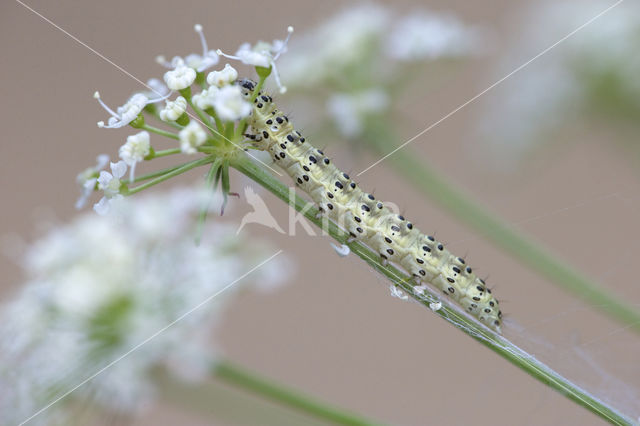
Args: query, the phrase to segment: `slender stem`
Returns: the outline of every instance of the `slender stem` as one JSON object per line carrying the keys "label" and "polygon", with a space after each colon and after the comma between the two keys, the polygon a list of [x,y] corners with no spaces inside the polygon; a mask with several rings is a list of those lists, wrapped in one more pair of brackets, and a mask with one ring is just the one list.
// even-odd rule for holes
{"label": "slender stem", "polygon": [[267,75],[264,76],[260,76],[257,84],[253,91],[250,101],[252,103],[256,100],[265,83],[266,79],[269,76]]}
{"label": "slender stem", "polygon": [[179,148],[172,148],[174,149],[169,149],[157,151],[156,150],[150,158],[145,158],[145,160],[150,160],[154,158],[162,157],[170,155],[179,154],[183,151]]}
{"label": "slender stem", "polygon": [[[603,419],[617,425],[634,425],[633,420],[579,387],[503,337],[491,331],[459,311],[443,304],[436,314],[532,376]],[[351,251],[362,259],[374,269],[386,277],[394,284],[401,288],[411,297],[428,308],[430,303],[437,301],[438,297],[428,290],[421,296],[414,293],[410,278],[390,264],[383,266],[378,255],[358,241],[347,243],[348,235],[336,225],[331,222],[323,223],[323,218],[315,218],[318,211],[315,207],[310,208],[305,200],[296,195],[290,200],[289,189],[265,170],[251,161],[244,155],[230,164],[239,171],[258,183],[303,214],[310,221],[325,230],[337,241],[350,247]]]}
{"label": "slender stem", "polygon": [[213,118],[215,122],[216,126],[218,132],[221,133],[223,132],[223,125],[214,108],[213,107],[209,107],[203,112],[205,112]]}
{"label": "slender stem", "polygon": [[275,383],[269,379],[259,377],[254,373],[246,370],[229,362],[222,361],[217,363],[213,367],[213,372],[216,378],[226,381],[234,385],[262,396],[309,415],[333,424],[351,426],[364,426],[377,424],[358,416],[321,403],[297,391]]}
{"label": "slender stem", "polygon": [[140,129],[146,130],[153,133],[167,137],[172,139],[179,140],[179,136],[177,134],[158,128],[149,125],[145,123],[145,124],[140,127]]}
{"label": "slender stem", "polygon": [[220,169],[222,162],[221,158],[216,158],[206,176],[205,181],[206,187],[209,192],[207,199],[203,204],[200,210],[198,217],[195,244],[200,245],[202,235],[204,230],[204,226],[211,201],[218,183],[218,170]]}
{"label": "slender stem", "polygon": [[[640,333],[640,312],[632,306],[617,298],[613,292],[602,288],[595,282],[586,277],[555,256],[549,251],[528,239],[498,219],[496,215],[485,210],[470,198],[451,185],[432,169],[427,160],[406,148],[397,151],[386,159],[397,171],[431,199],[436,201],[449,212],[531,269],[539,273],[558,286],[578,296],[611,317]],[[371,130],[367,135],[367,142],[380,154],[391,152],[394,148],[388,141],[396,140],[382,126],[372,122]]]}
{"label": "slender stem", "polygon": [[131,195],[141,191],[185,172],[192,169],[211,162],[215,161],[215,156],[208,156],[198,160],[192,161],[184,164],[178,167],[170,169],[167,173],[161,175],[149,181],[134,188],[129,189],[126,195]]}
{"label": "slender stem", "polygon": [[[138,183],[147,180],[152,179],[156,177],[164,175],[177,169],[183,166],[179,165],[146,174],[135,178],[135,182]],[[130,183],[128,179],[123,179],[122,182],[126,184]]]}

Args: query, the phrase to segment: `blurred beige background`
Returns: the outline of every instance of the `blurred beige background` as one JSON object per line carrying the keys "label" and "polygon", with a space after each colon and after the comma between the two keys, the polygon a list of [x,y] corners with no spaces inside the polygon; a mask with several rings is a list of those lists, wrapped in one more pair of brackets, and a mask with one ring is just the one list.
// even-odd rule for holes
{"label": "blurred beige background", "polygon": [[[328,402],[392,425],[442,424],[510,425],[601,424],[598,419],[534,380],[417,305],[390,298],[386,283],[354,256],[339,260],[326,240],[307,236],[285,237],[253,225],[248,231],[272,240],[296,260],[298,272],[288,287],[271,296],[246,295],[231,309],[218,331],[227,358]],[[520,229],[633,304],[640,299],[634,261],[639,248],[638,215],[640,185],[634,163],[609,141],[612,130],[599,124],[575,122],[557,138],[572,142],[549,154],[540,154],[518,170],[501,173],[467,155],[474,136],[472,124],[483,108],[481,100],[464,109],[414,142],[411,147],[472,197]],[[0,235],[38,236],[35,224],[44,217],[71,218],[76,195],[75,175],[103,151],[115,155],[127,132],[99,130],[94,123],[106,117],[91,95],[97,88],[113,104],[141,88],[136,82],[19,4],[6,0],[0,7],[1,96],[2,139],[0,146]],[[505,332],[554,367],[574,375],[571,345],[594,341],[586,346],[608,370],[639,386],[636,337],[602,316],[592,312],[461,225],[398,178],[384,163],[362,176],[361,185],[375,189],[380,197],[397,202],[424,231],[433,231],[456,252],[467,255],[475,269],[489,276],[508,316],[518,325]],[[165,1],[53,2],[30,0],[30,6],[143,81],[164,72],[153,60],[157,54],[172,55],[199,49],[192,25],[202,22],[210,43],[232,52],[240,42],[281,37],[289,23],[301,31],[322,21],[343,2],[280,1],[258,2]],[[518,28],[512,19],[529,5],[526,1],[487,0],[480,2],[434,0],[427,3],[393,2],[402,11],[419,4],[433,9],[452,11],[466,22],[486,26],[494,33],[487,57],[473,60],[469,66],[403,106],[409,124],[401,136],[409,138],[497,80],[491,65]],[[254,424],[251,416],[230,416],[228,405],[214,402],[208,417],[192,413],[168,399],[135,424]],[[301,424],[307,420],[241,394],[235,403],[268,411],[261,424]],[[0,259],[3,297],[7,297],[19,287],[22,271],[7,257]],[[360,170],[375,161],[374,157],[357,158],[335,144],[330,148],[344,169]],[[586,375],[584,379],[605,394],[614,384]],[[286,208],[268,196],[274,214],[285,224]],[[185,182],[197,180],[200,171],[181,179]],[[537,346],[530,335],[552,344]],[[239,203],[238,220],[248,207]],[[533,66],[544,67],[544,56]]]}

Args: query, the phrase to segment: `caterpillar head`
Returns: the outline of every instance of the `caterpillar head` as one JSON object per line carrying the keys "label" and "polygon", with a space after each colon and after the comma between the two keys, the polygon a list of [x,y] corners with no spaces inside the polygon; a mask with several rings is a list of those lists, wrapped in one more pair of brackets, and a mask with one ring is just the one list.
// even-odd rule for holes
{"label": "caterpillar head", "polygon": [[243,89],[242,93],[244,97],[249,98],[252,94],[255,88],[257,83],[252,80],[244,78],[243,79],[237,80],[236,83],[238,85]]}

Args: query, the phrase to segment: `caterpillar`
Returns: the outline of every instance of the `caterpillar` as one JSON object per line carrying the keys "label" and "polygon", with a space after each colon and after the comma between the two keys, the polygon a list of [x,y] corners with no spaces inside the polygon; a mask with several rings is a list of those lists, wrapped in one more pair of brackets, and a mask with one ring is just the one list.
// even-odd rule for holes
{"label": "caterpillar", "polygon": [[[327,155],[307,142],[300,132],[296,131],[286,115],[277,109],[269,95],[260,91],[255,97],[249,122],[250,128],[246,135],[256,149],[268,151],[274,160],[317,205],[320,212],[349,232],[351,240],[360,240],[378,253],[385,262],[391,262],[402,267],[419,284],[427,282],[436,287],[482,323],[500,333],[502,314],[496,300],[484,280],[476,276],[463,259],[452,254],[432,236],[424,234],[401,215],[395,214],[371,194],[364,191],[345,173],[338,169]],[[256,83],[247,79],[238,80],[244,97],[249,100],[253,97]]]}

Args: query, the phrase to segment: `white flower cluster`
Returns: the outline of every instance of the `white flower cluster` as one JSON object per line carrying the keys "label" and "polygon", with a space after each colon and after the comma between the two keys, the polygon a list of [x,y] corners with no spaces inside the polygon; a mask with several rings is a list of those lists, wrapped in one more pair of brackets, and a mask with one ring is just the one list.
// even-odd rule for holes
{"label": "white flower cluster", "polygon": [[174,101],[165,101],[165,107],[160,111],[159,116],[161,120],[169,122],[178,120],[187,110],[187,102],[185,98],[179,95]]}
{"label": "white flower cluster", "polygon": [[[96,90],[94,96],[111,116],[106,124],[103,120],[97,123],[100,128],[120,128],[130,124],[139,117],[146,106],[169,98],[174,91],[182,92],[191,88],[200,74],[219,63],[219,55],[240,61],[247,65],[271,69],[278,85],[284,93],[275,63],[282,53],[286,52],[288,40],[293,31],[293,27],[288,27],[288,34],[285,40],[275,40],[271,43],[259,42],[252,46],[248,43],[242,44],[234,56],[225,54],[220,51],[209,50],[201,25],[195,25],[194,29],[200,37],[203,53],[199,54],[190,54],[184,57],[176,56],[169,62],[162,56],[157,56],[156,61],[170,70],[163,75],[164,82],[154,78],[147,81],[148,92],[134,94],[126,103],[114,111],[105,104]],[[233,84],[238,77],[238,72],[228,63],[222,70],[210,72],[206,77],[209,87],[193,95],[193,103],[200,109],[213,108],[221,120],[226,121],[239,120],[248,116],[252,106],[242,97],[240,89],[234,88]],[[188,101],[182,95],[172,101],[167,101],[166,106],[160,111],[159,116],[163,121],[174,122],[186,113]]]}
{"label": "white flower cluster", "polygon": [[135,167],[137,163],[143,161],[145,157],[149,155],[151,147],[150,142],[150,136],[147,131],[143,131],[127,137],[127,142],[119,148],[119,153],[120,157],[126,165],[130,167],[130,181],[134,180]]}
{"label": "white flower cluster", "polygon": [[192,121],[179,132],[180,146],[182,152],[186,154],[193,154],[197,153],[197,147],[202,146],[205,142],[207,138],[207,134],[197,122]]}
{"label": "white flower cluster", "polygon": [[452,15],[419,10],[413,11],[404,16],[397,16],[390,8],[376,4],[362,3],[347,7],[318,27],[292,41],[289,52],[280,65],[284,78],[291,87],[307,91],[320,84],[334,92],[328,96],[326,104],[329,116],[334,119],[338,131],[347,138],[359,137],[368,118],[383,113],[389,104],[388,88],[403,80],[409,62],[423,62],[471,55],[477,51],[479,31],[465,25]]}
{"label": "white flower cluster", "polygon": [[390,57],[402,61],[409,61],[432,60],[450,57],[457,57],[470,54],[477,46],[474,40],[478,38],[477,30],[465,26],[454,15],[428,13],[421,10],[406,17],[396,24],[394,30],[390,33],[386,42],[386,50]]}
{"label": "white flower cluster", "polygon": [[[332,78],[339,77],[343,70],[361,62],[370,52],[372,47],[377,51],[382,35],[388,31],[390,16],[390,12],[385,8],[379,5],[366,3],[348,7],[318,27],[296,37],[289,47],[289,54],[283,58],[280,65],[282,69],[283,77],[289,86],[297,86],[314,85]],[[375,55],[382,53],[376,51]]]}
{"label": "white flower cluster", "polygon": [[126,163],[123,160],[116,163],[110,163],[111,173],[105,171],[101,171],[97,180],[99,190],[103,191],[104,194],[100,201],[94,205],[94,210],[101,215],[106,215],[109,211],[114,203],[120,202],[123,197],[120,192],[120,188],[122,183],[120,179],[125,175],[127,167]]}
{"label": "white flower cluster", "polygon": [[389,8],[376,4],[362,3],[344,9],[323,24],[293,41],[289,49],[289,55],[281,62],[284,77],[290,85],[304,86],[316,84],[338,78],[348,69],[367,67],[388,68],[395,61],[419,61],[461,56],[471,54],[477,46],[477,31],[464,25],[452,15],[419,10],[413,11],[403,17],[397,17]]}
{"label": "white flower cluster", "polygon": [[[83,207],[95,188],[103,192],[103,197],[94,206],[94,211],[104,215],[121,199],[124,185],[134,182],[136,165],[146,159],[153,159],[156,153],[151,146],[149,131],[167,136],[168,132],[149,126],[145,121],[141,112],[150,105],[166,99],[165,106],[158,112],[155,107],[147,109],[150,113],[179,130],[175,138],[179,140],[180,151],[185,154],[196,154],[199,148],[219,135],[219,129],[226,124],[242,120],[250,115],[252,108],[251,104],[243,95],[240,87],[234,84],[238,77],[237,69],[226,63],[223,69],[210,72],[205,76],[201,73],[219,63],[218,53],[209,49],[200,24],[194,29],[200,37],[203,53],[199,54],[190,54],[184,57],[176,56],[169,63],[161,56],[156,60],[169,69],[163,76],[164,83],[155,77],[147,81],[148,92],[134,94],[124,105],[112,110],[103,102],[99,92],[95,92],[94,97],[111,116],[106,124],[101,120],[97,125],[102,128],[119,128],[130,125],[143,131],[127,137],[126,143],[119,148],[120,162],[111,163],[111,173],[102,169],[108,164],[108,156],[99,157],[97,165],[84,171],[77,177],[82,193],[76,204],[77,209]],[[249,65],[271,69],[281,84],[274,63],[285,50],[293,28],[289,26],[287,38],[283,41],[277,40],[270,44],[261,42],[252,47],[247,43],[242,45],[235,56],[223,55]],[[204,87],[199,92],[191,93],[198,78],[198,85]],[[187,111],[190,103],[196,109],[197,117]],[[128,166],[130,171],[129,182],[122,182]],[[181,95],[172,100],[168,100],[176,90]],[[211,131],[213,138],[206,133],[207,128]]]}
{"label": "white flower cluster", "polygon": [[87,214],[64,226],[57,227],[28,250],[24,262],[30,278],[18,295],[0,310],[0,424],[18,424],[58,397],[141,343],[216,293],[220,294],[123,358],[34,419],[50,425],[55,418],[62,424],[69,424],[68,418],[60,420],[67,402],[91,400],[110,410],[134,414],[154,397],[154,388],[149,376],[155,366],[166,366],[174,373],[193,380],[203,380],[215,353],[210,341],[212,329],[225,306],[246,282],[255,282],[267,291],[286,280],[288,269],[280,256],[258,268],[246,278],[221,292],[226,287],[273,253],[263,245],[239,241],[234,229],[213,221],[208,224],[201,245],[195,245],[191,231],[194,218],[208,195],[189,190],[176,190],[168,194],[136,198],[135,203],[122,202],[121,210],[128,220],[112,216],[104,217]]}
{"label": "white flower cluster", "polygon": [[120,147],[120,155],[123,160],[116,163],[111,162],[110,165],[111,172],[103,170],[109,162],[109,156],[105,154],[98,156],[96,166],[88,168],[77,176],[77,182],[81,189],[81,194],[75,205],[76,209],[80,209],[84,207],[88,199],[96,188],[103,192],[103,196],[93,207],[96,212],[101,215],[107,215],[113,206],[121,201],[123,197],[121,193],[122,179],[126,173],[127,165],[131,165],[131,173],[130,177],[133,181],[133,173],[136,163],[142,160],[150,152],[149,137],[148,133],[142,132],[135,135],[129,136],[126,143]]}
{"label": "white flower cluster", "polygon": [[199,108],[205,110],[211,107],[222,121],[235,121],[247,117],[251,112],[251,105],[243,96],[240,88],[232,84],[238,79],[238,72],[231,65],[226,64],[222,71],[214,71],[208,74],[207,81],[210,86],[198,94],[194,95],[193,100],[194,104]]}

